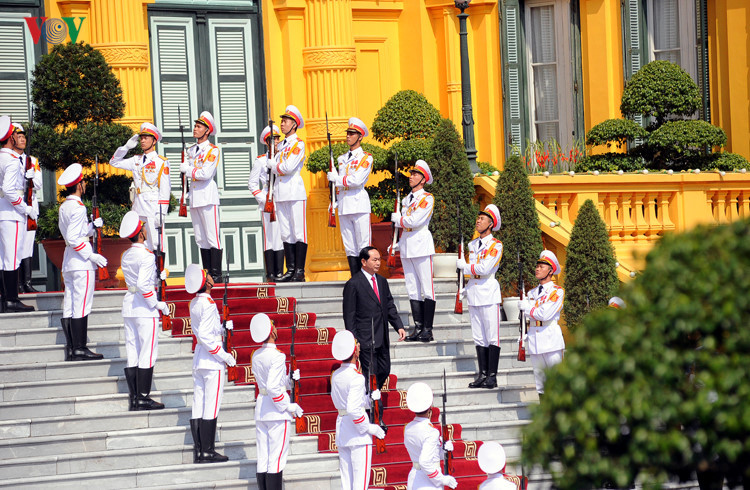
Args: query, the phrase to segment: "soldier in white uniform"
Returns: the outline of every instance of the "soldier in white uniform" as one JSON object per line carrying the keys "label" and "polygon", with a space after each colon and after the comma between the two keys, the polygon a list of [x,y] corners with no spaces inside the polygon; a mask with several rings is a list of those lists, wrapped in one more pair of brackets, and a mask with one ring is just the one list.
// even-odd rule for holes
{"label": "soldier in white uniform", "polygon": [[282,490],[282,473],[287,461],[289,439],[292,429],[290,422],[295,417],[300,418],[303,414],[303,410],[298,404],[292,403],[286,391],[291,388],[291,381],[300,379],[299,369],[289,375],[285,369],[286,357],[276,346],[275,342],[278,336],[276,328],[266,314],[258,313],[252,319],[250,325],[251,335],[254,342],[263,344],[253,353],[251,363],[259,394],[256,403],[255,413],[257,450],[256,479],[260,490]]}
{"label": "soldier in white uniform", "polygon": [[479,490],[517,490],[517,485],[506,479],[504,475],[506,464],[506,455],[502,446],[495,442],[483,442],[478,452],[478,462],[481,470],[488,474],[488,478],[479,486]]}
{"label": "soldier in white uniform", "polygon": [[332,344],[332,352],[335,359],[342,361],[342,365],[331,375],[331,397],[338,414],[336,422],[336,444],[338,448],[342,490],[366,489],[369,485],[373,436],[384,440],[385,434],[379,425],[369,423],[366,411],[372,404],[365,390],[365,378],[356,367],[359,354],[359,346],[351,332],[345,329],[337,333]]}
{"label": "soldier in white uniform", "polygon": [[560,273],[560,266],[557,258],[554,253],[548,250],[544,250],[538,259],[535,271],[535,276],[539,281],[539,286],[529,291],[527,298],[519,303],[519,307],[530,320],[527,344],[533,366],[536,386],[537,391],[541,399],[544,393],[545,369],[562,362],[565,344],[561,329],[558,323],[563,307],[564,289],[552,282],[552,276]]}
{"label": "soldier in white uniform", "polygon": [[492,232],[500,230],[501,220],[498,208],[494,204],[490,204],[477,216],[475,228],[479,236],[468,244],[469,258],[468,264],[463,257],[456,261],[457,268],[470,276],[465,290],[468,300],[473,338],[477,354],[479,373],[473,382],[469,384],[469,388],[497,388],[496,375],[499,361],[500,347],[499,340],[501,291],[495,275],[502,259],[503,245],[499,240],[493,237]]}
{"label": "soldier in white uniform", "polygon": [[21,255],[19,251],[27,225],[27,216],[36,219],[39,212],[23,201],[24,178],[25,172],[20,159],[22,151],[18,146],[18,137],[14,133],[15,127],[8,116],[1,116],[0,121],[0,196],[0,270],[2,270],[2,283],[0,303],[0,312],[19,312],[34,311],[33,307],[22,304],[18,298],[18,272],[21,262]]}
{"label": "soldier in white uniform", "polygon": [[622,298],[615,296],[608,301],[608,307],[614,308],[617,309],[624,309],[626,308],[626,304]]}
{"label": "soldier in white uniform", "polygon": [[281,239],[279,221],[270,221],[270,213],[265,213],[264,209],[268,192],[268,163],[271,159],[271,144],[274,144],[274,158],[276,158],[281,134],[279,128],[274,124],[272,142],[270,129],[267,125],[261,134],[260,140],[267,146],[267,152],[257,156],[251,171],[247,186],[257,201],[262,218],[264,251],[264,256],[267,282],[276,282],[283,275],[284,253]]}
{"label": "soldier in white uniform", "polygon": [[[37,214],[39,213],[39,206],[36,194],[42,187],[43,183],[42,176],[42,172],[37,158],[23,153],[27,145],[27,140],[24,128],[20,124],[14,123],[15,128],[16,146],[21,152],[20,156],[21,168],[24,173],[24,180],[32,179],[33,190],[32,191],[32,207]],[[32,287],[32,260],[34,251],[36,230],[29,230],[25,228],[22,230],[20,252],[21,261],[19,270],[18,289],[19,293],[34,293],[39,292]],[[33,168],[26,170],[28,159],[32,162]],[[25,182],[25,188],[29,184]],[[24,194],[24,204],[25,202],[25,192]]]}
{"label": "soldier in white uniform", "polygon": [[[134,196],[132,208],[145,223],[147,235],[145,245],[150,250],[165,253],[166,249],[166,241],[162,222],[168,211],[171,190],[169,161],[156,152],[156,143],[161,141],[162,135],[158,128],[150,123],[145,122],[141,125],[139,134],[132,136],[125,145],[118,148],[109,163],[114,167],[130,171],[133,177]],[[124,159],[130,149],[134,149],[139,139],[143,154]],[[161,229],[161,250],[157,251],[158,245],[157,229]]]}
{"label": "soldier in white uniform", "polygon": [[422,382],[416,382],[408,388],[406,401],[408,409],[415,413],[415,418],[404,427],[404,443],[413,465],[408,475],[407,490],[418,490],[440,488],[447,486],[453,489],[457,487],[457,481],[453,476],[441,473],[440,462],[444,457],[444,450],[453,451],[453,445],[451,441],[443,443],[440,431],[431,424],[430,420],[432,412],[433,393],[430,387]]}
{"label": "soldier in white uniform", "polygon": [[300,174],[305,160],[305,143],[297,136],[296,131],[304,127],[304,121],[299,110],[293,105],[289,105],[281,116],[280,128],[285,137],[279,147],[278,159],[274,162],[268,161],[268,166],[275,176],[274,193],[274,200],[276,207],[276,216],[279,223],[287,270],[280,278],[279,282],[305,282],[305,265],[307,250],[306,203],[307,196],[303,180]]}
{"label": "soldier in white uniform", "polygon": [[361,144],[363,137],[367,137],[369,133],[367,126],[359,118],[353,117],[349,119],[346,134],[346,141],[350,148],[349,152],[338,157],[338,172],[328,172],[327,176],[329,181],[334,183],[337,189],[337,199],[340,228],[350,270],[352,276],[361,269],[359,251],[371,244],[371,233],[370,216],[371,208],[369,196],[365,188],[373,167],[373,156],[362,149]]}
{"label": "soldier in white uniform", "polygon": [[[232,367],[236,364],[235,358],[222,347],[222,326],[217,306],[209,293],[214,285],[213,278],[196,264],[189,264],[185,272],[185,289],[190,294],[197,294],[190,302],[190,317],[192,329],[197,341],[194,353],[193,370],[194,392],[190,424],[194,442],[194,463],[206,463],[225,462],[229,458],[215,451],[215,438],[219,411],[223,394],[225,365]],[[226,327],[231,330],[231,320]]]}
{"label": "soldier in white uniform", "polygon": [[428,342],[433,340],[432,329],[436,305],[433,282],[433,266],[432,257],[435,252],[432,236],[428,228],[433,213],[434,197],[423,189],[425,185],[434,183],[428,164],[423,160],[417,160],[408,180],[412,191],[402,201],[401,212],[392,213],[391,218],[395,225],[403,230],[398,245],[403,266],[406,286],[408,292],[415,325],[414,331],[404,340]]}
{"label": "soldier in white uniform", "polygon": [[89,240],[97,228],[103,227],[102,217],[89,222],[86,208],[81,198],[86,186],[82,174],[81,164],[75,163],[68,166],[58,179],[58,185],[66,187],[69,194],[59,209],[59,228],[66,245],[62,267],[64,288],[62,327],[67,341],[66,360],[93,360],[102,359],[104,355],[91,352],[86,346],[87,338],[88,316],[91,312],[97,267],[105,267],[107,263],[106,258],[94,252]]}
{"label": "soldier in white uniform", "polygon": [[[157,278],[157,271],[153,253],[145,244],[147,237],[146,226],[134,209],[126,214],[121,223],[119,233],[120,237],[129,239],[132,243],[131,247],[122,254],[121,266],[128,293],[123,297],[122,314],[124,322],[127,359],[127,365],[124,370],[130,394],[130,411],[163,409],[164,405],[149,398],[154,368],[158,352],[158,324],[159,310],[166,315],[170,313],[167,304],[157,300],[155,289]],[[161,279],[167,275],[163,270]]]}
{"label": "soldier in white uniform", "polygon": [[190,208],[190,214],[194,230],[195,241],[200,250],[203,267],[208,270],[215,283],[221,283],[222,259],[222,250],[220,238],[219,197],[218,187],[214,179],[221,157],[219,148],[209,142],[208,137],[215,135],[217,129],[212,115],[208,111],[203,111],[195,122],[192,135],[197,139],[197,144],[189,148],[186,153],[186,161],[181,164],[180,171],[190,179],[190,190],[189,194]]}

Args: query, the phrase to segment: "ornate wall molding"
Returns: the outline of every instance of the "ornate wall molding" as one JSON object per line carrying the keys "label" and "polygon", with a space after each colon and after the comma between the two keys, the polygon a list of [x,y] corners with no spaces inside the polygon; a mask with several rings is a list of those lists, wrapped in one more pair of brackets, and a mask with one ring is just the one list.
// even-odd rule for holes
{"label": "ornate wall molding", "polygon": [[[305,128],[307,136],[307,140],[312,141],[322,141],[327,140],[326,125],[325,119],[311,119],[306,121]],[[331,133],[333,142],[339,142],[345,140],[344,136],[348,125],[348,119],[336,118],[331,118],[329,115],[329,129]]]}
{"label": "ornate wall molding", "polygon": [[148,46],[139,44],[111,43],[113,44],[97,44],[93,46],[102,53],[109,64],[113,67],[121,68],[125,67],[146,69],[150,66]]}
{"label": "ornate wall molding", "polygon": [[303,49],[303,70],[308,71],[332,69],[348,69],[352,70],[356,69],[356,47],[324,46],[322,47],[308,47]]}

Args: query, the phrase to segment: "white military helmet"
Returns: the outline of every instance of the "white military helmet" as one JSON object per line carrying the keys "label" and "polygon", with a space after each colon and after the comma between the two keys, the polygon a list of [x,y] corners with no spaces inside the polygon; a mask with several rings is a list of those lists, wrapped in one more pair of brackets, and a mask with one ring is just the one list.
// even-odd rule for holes
{"label": "white military helmet", "polygon": [[140,230],[144,223],[141,221],[139,216],[137,212],[130,210],[132,211],[127,212],[123,218],[119,230],[119,236],[122,238],[131,238],[135,236]]}
{"label": "white military helmet", "polygon": [[622,298],[615,296],[609,300],[608,305],[610,307],[618,309],[622,309],[626,308],[626,304]]}
{"label": "white military helmet", "polygon": [[368,137],[369,133],[368,129],[364,122],[360,119],[355,117],[351,117],[348,121],[348,126],[347,130],[352,130],[356,131],[364,137]]}
{"label": "white military helmet", "polygon": [[408,409],[415,413],[421,413],[427,410],[432,406],[433,398],[433,393],[430,387],[425,383],[421,382],[417,382],[408,387],[406,399]]}
{"label": "white military helmet", "polygon": [[261,343],[268,339],[272,331],[273,323],[266,313],[257,313],[251,320],[250,324],[251,336],[254,342]]}
{"label": "white military helmet", "polygon": [[185,289],[189,294],[193,294],[200,290],[204,285],[206,281],[206,272],[203,268],[196,264],[189,264],[185,271]]}
{"label": "white military helmet", "polygon": [[479,213],[484,214],[492,219],[493,223],[492,231],[496,231],[500,229],[501,225],[501,220],[500,213],[496,205],[490,204],[485,207],[485,209]]}
{"label": "white military helmet", "polygon": [[332,344],[332,353],[334,358],[339,361],[343,361],[350,358],[354,353],[356,346],[356,342],[353,334],[349,330],[344,330],[337,333],[334,338]]}
{"label": "white military helmet", "polygon": [[139,135],[148,135],[154,137],[157,142],[161,142],[162,136],[161,131],[153,124],[148,122],[144,122],[140,127]]}
{"label": "white military helmet", "polygon": [[211,113],[207,111],[202,111],[198,119],[194,120],[194,122],[200,123],[208,127],[210,136],[216,134],[216,127],[214,119]]}
{"label": "white military helmet", "polygon": [[433,177],[429,165],[425,161],[420,159],[416,162],[414,166],[411,170],[413,172],[418,172],[425,176],[425,184],[433,184]]}
{"label": "white military helmet", "polygon": [[478,462],[481,470],[488,474],[494,474],[504,470],[506,463],[506,455],[502,446],[496,442],[483,442],[483,443],[478,452]]}
{"label": "white military helmet", "polygon": [[548,250],[543,250],[541,253],[537,263],[541,263],[549,265],[552,269],[552,273],[555,275],[559,274],[560,270],[560,265],[558,260],[556,256],[552,251]]}
{"label": "white military helmet", "polygon": [[297,129],[302,129],[304,126],[304,120],[299,109],[293,105],[288,105],[285,110],[285,113],[279,116],[282,117],[291,118],[297,125]]}
{"label": "white military helmet", "polygon": [[66,187],[71,187],[79,183],[82,179],[82,166],[78,163],[73,163],[65,169],[58,179],[57,181],[58,185]]}

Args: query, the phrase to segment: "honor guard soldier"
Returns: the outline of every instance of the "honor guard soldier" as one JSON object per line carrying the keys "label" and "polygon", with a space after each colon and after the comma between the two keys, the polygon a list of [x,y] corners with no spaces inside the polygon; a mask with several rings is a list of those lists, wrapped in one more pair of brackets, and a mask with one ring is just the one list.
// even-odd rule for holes
{"label": "honor guard soldier", "polygon": [[561,329],[558,323],[563,306],[564,294],[564,289],[556,285],[552,280],[552,276],[560,273],[560,264],[554,253],[545,249],[540,255],[535,270],[535,276],[540,285],[528,292],[527,299],[519,302],[519,307],[530,320],[527,343],[534,371],[536,388],[540,398],[544,393],[545,369],[554,366],[562,361],[565,344]]}
{"label": "honor guard soldier", "polygon": [[280,127],[286,138],[280,143],[278,156],[275,162],[268,161],[268,165],[275,176],[274,199],[283,247],[287,270],[278,281],[283,282],[305,282],[305,264],[307,251],[306,204],[307,196],[303,180],[300,174],[305,160],[305,143],[297,136],[296,131],[304,127],[304,121],[299,110],[293,105],[289,105],[281,116]]}
{"label": "honor guard soldier", "polygon": [[25,312],[34,310],[33,306],[28,306],[20,302],[18,298],[18,270],[20,266],[22,255],[19,251],[24,240],[23,236],[26,232],[27,222],[27,216],[35,220],[38,216],[38,211],[24,202],[23,195],[25,171],[20,158],[23,151],[18,145],[20,140],[9,117],[3,115],[0,119],[0,184],[0,265],[4,287],[0,288],[2,293],[0,300],[0,312]]}
{"label": "honor guard soldier", "polygon": [[[229,458],[215,451],[215,439],[218,416],[224,389],[224,366],[234,366],[236,362],[234,357],[222,348],[222,326],[217,306],[209,293],[214,285],[213,278],[196,264],[189,264],[185,272],[185,289],[190,294],[197,294],[190,302],[190,317],[192,329],[197,341],[194,353],[193,368],[194,394],[190,423],[194,444],[194,463],[206,463],[225,462]],[[231,330],[231,320],[226,327]]]}
{"label": "honor guard soldier", "polygon": [[338,172],[328,172],[328,180],[334,183],[337,189],[337,197],[339,220],[342,239],[346,253],[351,275],[360,270],[359,251],[370,245],[371,235],[370,214],[371,210],[370,199],[365,187],[371,173],[373,164],[373,158],[371,154],[364,151],[361,146],[361,140],[369,135],[368,129],[361,119],[353,117],[348,120],[348,127],[346,131],[346,141],[350,149],[349,152],[338,157]]}
{"label": "honor guard soldier", "polygon": [[496,376],[499,362],[500,346],[499,341],[501,292],[499,284],[495,276],[501,261],[503,249],[502,243],[492,236],[492,232],[499,230],[501,225],[499,210],[494,204],[490,204],[477,216],[475,228],[479,236],[468,244],[469,254],[468,264],[463,257],[456,261],[457,268],[470,277],[465,289],[468,300],[473,338],[477,354],[479,373],[475,380],[469,384],[469,388],[497,388]]}
{"label": "honor guard soldier", "polygon": [[432,412],[433,393],[430,387],[421,381],[410,386],[407,392],[406,400],[408,409],[415,413],[415,418],[404,427],[404,443],[413,465],[408,475],[407,490],[419,490],[440,488],[447,486],[453,489],[457,487],[457,481],[453,476],[441,474],[440,462],[444,456],[444,451],[453,451],[453,445],[451,441],[443,443],[440,431],[431,424],[430,420]]}
{"label": "honor guard soldier", "polygon": [[97,267],[106,267],[107,261],[105,257],[94,252],[89,240],[95,229],[103,226],[102,218],[95,219],[93,223],[89,222],[86,209],[81,197],[85,191],[86,186],[82,174],[82,166],[76,162],[67,167],[58,179],[58,185],[66,187],[68,196],[59,209],[59,228],[66,245],[63,259],[62,270],[64,285],[63,312],[61,323],[67,340],[66,360],[93,360],[102,359],[104,355],[91,352],[86,346],[87,339],[88,316],[91,312]]}
{"label": "honor guard soldier", "polygon": [[[21,168],[24,173],[24,180],[32,179],[32,207],[38,215],[39,207],[36,192],[42,189],[42,172],[39,165],[38,159],[30,155],[23,153],[27,145],[27,140],[25,130],[21,125],[16,123],[15,125],[16,144],[18,148],[22,153],[20,154]],[[21,259],[19,271],[18,288],[19,293],[34,293],[39,292],[32,287],[32,261],[35,243],[36,229],[32,230],[25,228],[21,231],[21,244],[19,252]],[[27,164],[30,160],[32,167],[27,170]]]}
{"label": "honor guard soldier", "polygon": [[[157,301],[155,289],[158,274],[153,252],[146,247],[145,243],[147,236],[146,226],[135,210],[126,213],[119,228],[119,237],[129,239],[132,243],[131,247],[122,254],[121,266],[127,290],[123,299],[122,314],[124,322],[127,359],[127,366],[124,370],[130,394],[130,411],[163,409],[164,405],[155,401],[149,397],[153,375],[153,371],[158,351],[158,322],[159,312],[169,315],[169,308],[165,302]],[[159,279],[166,278],[166,270]]]}
{"label": "honor guard soldier", "polygon": [[506,464],[506,455],[502,446],[495,442],[483,442],[478,452],[478,462],[481,470],[488,474],[488,478],[479,486],[479,490],[517,490],[517,485],[505,478],[504,475]]}
{"label": "honor guard soldier", "polygon": [[[132,136],[125,145],[118,148],[109,163],[114,167],[130,171],[133,177],[134,196],[132,208],[145,223],[147,235],[145,245],[149,250],[156,251],[158,247],[157,229],[161,229],[161,249],[158,253],[165,253],[166,243],[164,232],[163,220],[167,213],[171,194],[170,169],[168,160],[156,152],[156,143],[161,141],[162,135],[156,126],[145,121],[140,128],[139,134]],[[138,144],[139,137],[142,154],[125,159],[125,155]]]}
{"label": "honor guard soldier", "polygon": [[424,160],[418,160],[411,172],[409,179],[410,193],[402,201],[402,213],[392,213],[391,218],[395,226],[403,229],[398,245],[403,266],[406,286],[409,296],[415,327],[411,335],[406,337],[406,341],[417,341],[428,342],[433,340],[432,330],[436,304],[433,283],[433,268],[432,257],[435,252],[432,235],[428,227],[433,212],[434,200],[432,195],[424,190],[424,185],[433,183],[433,178],[428,165]]}
{"label": "honor guard soldier", "polygon": [[370,424],[366,412],[371,404],[365,390],[365,378],[358,370],[356,365],[359,355],[359,347],[351,331],[345,330],[337,333],[332,343],[332,353],[335,359],[343,363],[331,376],[331,397],[338,414],[336,422],[336,444],[338,448],[342,490],[366,489],[369,485],[372,448],[372,435],[382,440],[386,436],[381,427],[375,424]]}
{"label": "honor guard soldier", "polygon": [[193,135],[198,143],[188,149],[185,163],[181,164],[180,171],[190,179],[189,199],[190,203],[190,215],[194,230],[195,241],[200,250],[203,267],[208,270],[215,283],[221,283],[222,255],[220,236],[219,199],[218,187],[214,179],[220,159],[220,149],[209,142],[208,137],[215,135],[217,129],[212,115],[205,110],[194,122]]}
{"label": "honor guard soldier", "polygon": [[262,312],[253,316],[250,325],[251,335],[254,342],[263,344],[253,353],[251,363],[258,390],[255,412],[257,453],[256,478],[260,489],[275,490],[282,490],[282,473],[287,461],[289,445],[289,436],[291,432],[290,421],[295,417],[302,417],[303,411],[299,405],[291,402],[287,390],[291,388],[291,381],[299,379],[299,369],[288,375],[285,368],[286,356],[276,347],[275,342],[278,336],[277,330],[268,316]]}
{"label": "honor guard soldier", "polygon": [[279,128],[274,124],[272,136],[270,127],[264,128],[260,138],[267,148],[267,152],[259,155],[253,164],[248,183],[248,187],[258,203],[262,218],[264,251],[264,256],[267,282],[275,282],[280,279],[283,273],[284,255],[280,232],[279,221],[270,221],[270,213],[265,213],[264,209],[268,193],[268,163],[271,159],[271,145],[274,145],[274,159],[278,147],[281,134]]}
{"label": "honor guard soldier", "polygon": [[615,296],[608,301],[608,307],[614,308],[617,309],[624,309],[626,308],[626,304],[622,298]]}

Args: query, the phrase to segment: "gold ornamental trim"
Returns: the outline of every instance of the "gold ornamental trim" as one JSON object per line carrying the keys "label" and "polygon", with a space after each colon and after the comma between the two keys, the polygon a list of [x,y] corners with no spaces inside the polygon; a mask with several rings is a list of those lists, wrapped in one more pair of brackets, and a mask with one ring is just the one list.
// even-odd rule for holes
{"label": "gold ornamental trim", "polygon": [[328,439],[328,449],[333,452],[337,452],[338,448],[335,442],[335,433],[331,432],[327,433],[324,433],[325,437],[326,435]]}
{"label": "gold ornamental trim", "polygon": [[477,460],[477,443],[474,441],[466,441],[465,444],[465,451],[464,455],[466,460]]}
{"label": "gold ornamental trim", "polygon": [[285,297],[277,297],[277,313],[289,313],[290,311],[290,302],[289,298]]}
{"label": "gold ornamental trim", "polygon": [[387,481],[387,472],[386,468],[382,467],[372,467],[372,485],[377,486],[385,486]]}
{"label": "gold ornamental trim", "polygon": [[342,70],[355,70],[357,65],[356,60],[356,47],[326,46],[321,47],[312,47],[304,48],[302,52],[303,56],[303,71],[315,71],[337,69]]}
{"label": "gold ornamental trim", "polygon": [[[325,119],[310,119],[306,121],[305,129],[308,141],[327,141],[327,135]],[[348,120],[335,118],[337,119],[329,119],[328,129],[331,133],[333,143],[338,142],[345,141],[345,134],[348,127]],[[338,157],[338,155],[334,155],[334,159]]]}
{"label": "gold ornamental trim", "polygon": [[116,44],[97,44],[93,46],[103,54],[107,63],[116,68],[148,68],[150,64],[148,46],[145,44],[130,44],[118,43]]}
{"label": "gold ornamental trim", "polygon": [[320,433],[321,420],[318,415],[303,415],[307,421],[307,428],[309,433]]}
{"label": "gold ornamental trim", "polygon": [[269,296],[268,291],[268,287],[259,287],[257,291],[257,298],[268,298]]}
{"label": "gold ornamental trim", "polygon": [[329,343],[329,333],[328,328],[322,327],[318,327],[317,330],[318,337],[317,338],[317,344],[320,345],[325,345]]}
{"label": "gold ornamental trim", "polygon": [[406,402],[406,398],[407,392],[404,390],[399,390],[397,391],[400,397],[400,401],[399,404],[400,408],[407,410],[408,410],[408,407]]}
{"label": "gold ornamental trim", "polygon": [[307,313],[298,313],[297,316],[297,328],[300,329],[306,329],[308,328],[309,318],[309,314]]}

